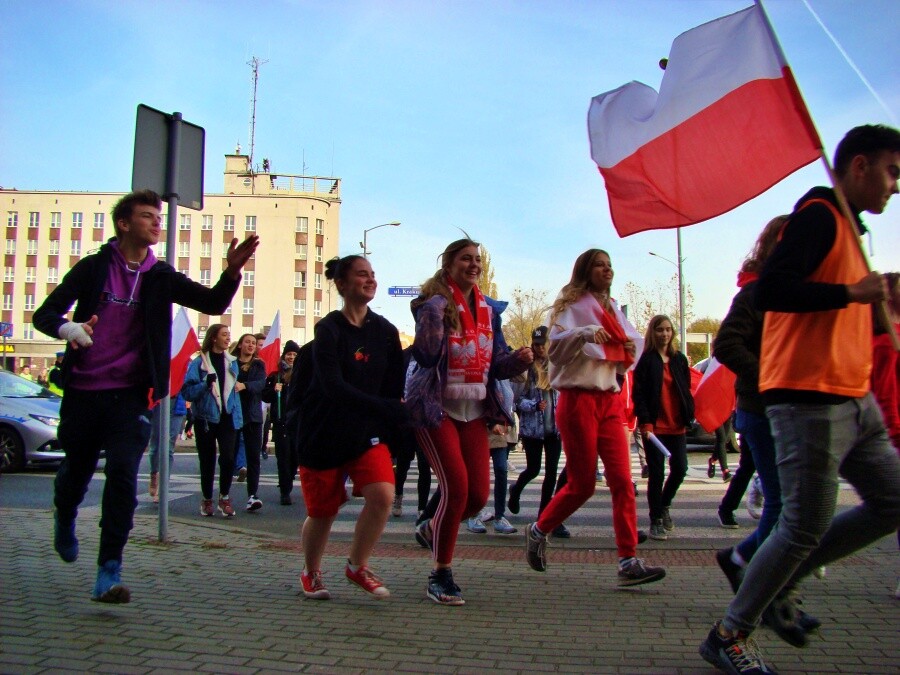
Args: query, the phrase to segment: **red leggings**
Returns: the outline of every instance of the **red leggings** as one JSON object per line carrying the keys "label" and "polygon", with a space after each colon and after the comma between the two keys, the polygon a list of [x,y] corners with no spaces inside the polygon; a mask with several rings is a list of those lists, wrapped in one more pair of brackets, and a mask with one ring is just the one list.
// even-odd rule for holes
{"label": "red leggings", "polygon": [[636,508],[628,444],[624,430],[624,410],[620,393],[572,389],[560,390],[557,412],[557,421],[566,460],[567,483],[553,498],[540,515],[536,525],[542,532],[549,533],[579,508],[595,493],[598,454],[604,465],[604,475],[612,496],[614,530],[619,557],[635,556],[637,543]]}
{"label": "red leggings", "polygon": [[441,492],[441,498],[435,515],[431,521],[431,528],[433,535],[433,557],[436,562],[447,565],[452,562],[460,522],[479,513],[487,501],[490,487],[489,450],[487,428],[483,418],[462,423],[446,415],[437,429],[416,429],[416,437],[438,479]]}

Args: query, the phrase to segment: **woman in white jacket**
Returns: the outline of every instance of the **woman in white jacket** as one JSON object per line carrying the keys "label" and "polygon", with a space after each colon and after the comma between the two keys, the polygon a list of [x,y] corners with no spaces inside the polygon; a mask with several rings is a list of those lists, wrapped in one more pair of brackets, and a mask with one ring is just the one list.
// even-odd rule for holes
{"label": "woman in white jacket", "polygon": [[222,515],[229,518],[235,516],[229,493],[234,472],[236,433],[243,425],[243,419],[239,393],[246,385],[237,382],[238,369],[236,357],[226,353],[230,340],[230,331],[224,324],[212,324],[206,333],[200,354],[189,366],[182,389],[182,394],[186,400],[191,401],[200,471],[202,497],[200,512],[202,516],[212,516],[214,512],[212,496],[217,450],[220,471],[218,509]]}
{"label": "woman in white jacket", "polygon": [[557,422],[566,459],[568,482],[551,500],[539,517],[526,531],[526,560],[535,571],[546,571],[546,536],[586,502],[595,492],[598,455],[603,460],[606,481],[612,494],[614,530],[619,558],[618,585],[629,586],[657,581],[665,576],[664,568],[648,566],[635,556],[638,539],[634,488],[631,478],[629,448],[624,429],[624,406],[620,391],[625,372],[634,362],[639,336],[610,297],[613,271],[609,255],[600,249],[590,249],[577,257],[570,281],[560,292],[551,309],[550,318],[549,374],[551,387],[559,391]]}

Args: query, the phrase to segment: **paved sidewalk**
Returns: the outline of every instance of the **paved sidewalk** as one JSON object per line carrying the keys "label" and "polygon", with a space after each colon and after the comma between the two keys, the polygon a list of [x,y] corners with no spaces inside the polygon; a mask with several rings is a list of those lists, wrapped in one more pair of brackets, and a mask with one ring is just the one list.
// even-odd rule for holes
{"label": "paved sidewalk", "polygon": [[[224,521],[171,520],[169,544],[155,542],[156,518],[139,516],[127,551],[123,579],[132,588],[132,603],[118,606],[90,602],[98,535],[96,517],[88,514],[77,523],[82,556],[69,566],[52,552],[52,518],[48,511],[5,509],[0,512],[0,673],[35,673],[69,671],[132,673],[391,672],[470,673],[479,672],[710,673],[696,651],[714,619],[721,615],[731,594],[712,558],[713,549],[685,539],[668,548],[643,551],[649,561],[668,565],[668,577],[659,583],[622,591],[615,588],[614,551],[591,549],[589,539],[549,548],[549,572],[533,573],[524,562],[520,534],[496,544],[459,546],[454,572],[468,604],[457,608],[436,606],[424,597],[430,558],[416,543],[386,542],[379,547],[371,566],[384,578],[393,595],[386,602],[372,599],[342,579],[346,539],[331,542],[324,566],[333,599],[326,602],[306,600],[299,593],[300,560],[297,543],[229,527]],[[898,673],[897,637],[900,626],[900,603],[894,597],[898,571],[896,540],[889,538],[863,553],[828,569],[826,580],[806,583],[804,608],[825,621],[821,633],[806,650],[792,649],[767,630],[759,630],[758,639],[769,661],[782,672]]]}

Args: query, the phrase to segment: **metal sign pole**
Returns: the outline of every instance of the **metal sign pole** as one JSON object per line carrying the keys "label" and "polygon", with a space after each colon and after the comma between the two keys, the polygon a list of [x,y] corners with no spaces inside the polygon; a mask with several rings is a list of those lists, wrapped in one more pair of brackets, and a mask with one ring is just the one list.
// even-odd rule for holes
{"label": "metal sign pole", "polygon": [[[168,203],[166,249],[166,262],[174,267],[176,263],[176,253],[177,237],[176,233],[178,200],[178,157],[182,119],[182,113],[176,112],[170,116],[166,165],[166,188],[164,196]],[[162,542],[167,541],[169,477],[171,469],[170,464],[170,445],[175,442],[170,436],[170,406],[169,383],[165,383],[166,394],[160,402],[159,429],[159,493],[160,499],[158,531],[158,539]]]}

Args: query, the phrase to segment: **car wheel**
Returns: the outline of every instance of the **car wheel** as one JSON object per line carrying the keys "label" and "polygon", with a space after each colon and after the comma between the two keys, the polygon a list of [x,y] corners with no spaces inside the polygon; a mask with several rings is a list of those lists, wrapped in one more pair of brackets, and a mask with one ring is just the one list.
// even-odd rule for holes
{"label": "car wheel", "polygon": [[12,472],[20,470],[25,466],[25,456],[24,445],[17,432],[8,427],[0,427],[0,453],[6,454],[9,459],[10,463],[5,471]]}

